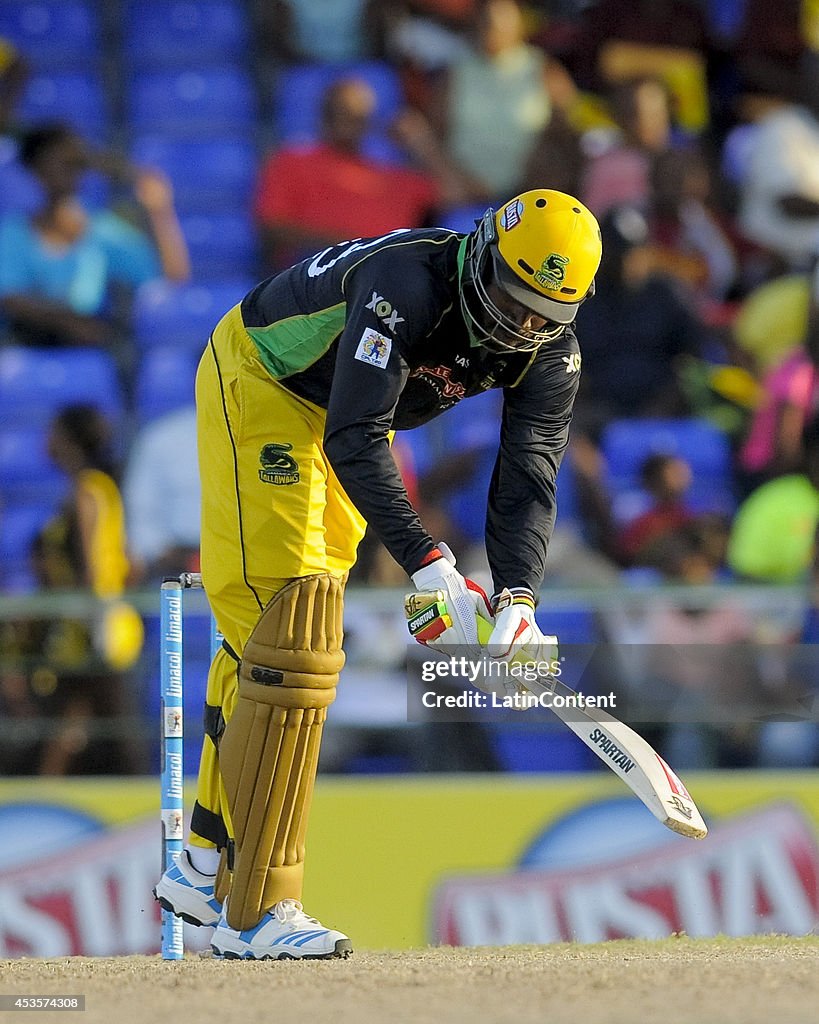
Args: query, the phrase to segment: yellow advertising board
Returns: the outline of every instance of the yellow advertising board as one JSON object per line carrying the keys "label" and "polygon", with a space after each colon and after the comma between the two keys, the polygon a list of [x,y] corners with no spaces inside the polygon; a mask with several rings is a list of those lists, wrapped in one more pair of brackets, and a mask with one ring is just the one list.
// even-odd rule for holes
{"label": "yellow advertising board", "polygon": [[[694,934],[806,933],[816,928],[819,912],[819,778],[807,774],[728,772],[685,777],[711,828],[708,839],[698,842],[669,833],[613,776],[597,775],[321,778],[317,787],[308,842],[305,903],[309,912],[350,934],[358,948],[406,948],[434,942],[473,944],[555,941],[568,938],[590,941],[627,935],[653,937],[684,931]],[[21,780],[0,782],[0,956],[106,955],[158,950],[158,914],[150,893],[161,864],[156,780]],[[190,930],[200,946],[208,942],[205,929]]]}

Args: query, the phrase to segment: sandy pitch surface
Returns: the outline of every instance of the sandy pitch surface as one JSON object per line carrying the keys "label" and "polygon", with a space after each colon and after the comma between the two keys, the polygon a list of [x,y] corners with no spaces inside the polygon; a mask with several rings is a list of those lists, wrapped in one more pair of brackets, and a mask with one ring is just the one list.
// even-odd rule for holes
{"label": "sandy pitch surface", "polygon": [[[569,945],[467,949],[433,948],[403,952],[363,952],[346,961],[248,963],[207,959],[191,953],[183,962],[167,963],[149,956],[0,961],[0,994],[85,994],[87,1011],[67,1015],[74,1024],[163,1022],[233,1024],[261,1021],[345,1024],[605,1024],[612,1022],[680,1024],[807,1024],[819,1018],[819,938],[768,937],[756,939],[625,941],[593,946]],[[0,1023],[66,1020],[62,1012],[10,1011],[0,1014]]]}

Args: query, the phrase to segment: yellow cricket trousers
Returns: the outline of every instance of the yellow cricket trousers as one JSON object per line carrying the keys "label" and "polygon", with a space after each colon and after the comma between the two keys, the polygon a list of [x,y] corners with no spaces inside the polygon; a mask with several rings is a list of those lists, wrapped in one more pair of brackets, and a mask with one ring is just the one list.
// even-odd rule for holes
{"label": "yellow cricket trousers", "polygon": [[[366,524],[337,481],[322,448],[325,411],[289,392],[269,375],[242,323],[240,307],[236,305],[218,324],[200,361],[196,382],[199,463],[202,487],[201,564],[204,586],[218,626],[233,651],[240,655],[264,607],[289,579],[320,573],[343,575],[352,567]],[[209,735],[204,740],[190,837],[193,844],[209,847],[224,844],[226,826],[230,833],[227,805],[219,774],[216,744]],[[229,720],[236,701],[237,664],[226,651],[218,652],[210,668],[207,687],[207,720],[212,723]]]}

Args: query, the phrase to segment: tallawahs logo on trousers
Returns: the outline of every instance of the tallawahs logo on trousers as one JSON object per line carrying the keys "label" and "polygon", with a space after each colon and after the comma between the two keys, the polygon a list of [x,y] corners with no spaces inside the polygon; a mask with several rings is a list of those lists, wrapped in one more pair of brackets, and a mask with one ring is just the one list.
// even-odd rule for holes
{"label": "tallawahs logo on trousers", "polygon": [[296,484],[300,478],[298,463],[289,453],[292,449],[292,444],[286,443],[268,443],[262,448],[259,456],[262,467],[259,471],[259,477],[264,482],[279,485]]}

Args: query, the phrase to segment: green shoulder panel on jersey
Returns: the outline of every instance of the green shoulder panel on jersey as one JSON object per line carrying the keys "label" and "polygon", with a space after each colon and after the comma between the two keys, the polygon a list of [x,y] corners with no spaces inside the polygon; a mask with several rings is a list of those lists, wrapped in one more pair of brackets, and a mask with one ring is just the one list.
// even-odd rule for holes
{"label": "green shoulder panel on jersey", "polygon": [[274,378],[279,379],[304,371],[325,354],[344,329],[346,317],[347,302],[341,302],[333,306],[311,313],[292,316],[263,327],[245,327],[257,347],[261,361]]}

